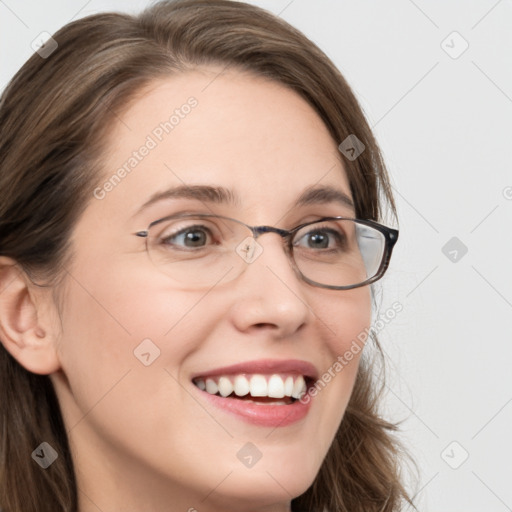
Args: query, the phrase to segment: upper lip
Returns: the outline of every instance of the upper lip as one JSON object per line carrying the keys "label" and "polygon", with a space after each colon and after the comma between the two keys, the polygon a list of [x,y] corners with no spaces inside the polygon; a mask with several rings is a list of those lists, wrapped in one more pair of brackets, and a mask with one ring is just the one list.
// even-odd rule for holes
{"label": "upper lip", "polygon": [[252,361],[244,362],[208,370],[202,371],[192,375],[192,379],[234,374],[241,374],[245,373],[256,374],[285,373],[296,373],[317,381],[318,376],[318,372],[314,365],[306,361],[294,359],[281,360],[273,359],[261,359]]}

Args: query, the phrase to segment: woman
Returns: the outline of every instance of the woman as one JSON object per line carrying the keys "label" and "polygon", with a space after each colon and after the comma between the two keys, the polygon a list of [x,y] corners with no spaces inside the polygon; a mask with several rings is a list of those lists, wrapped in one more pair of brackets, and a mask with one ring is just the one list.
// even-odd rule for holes
{"label": "woman", "polygon": [[381,355],[377,341],[362,354],[371,320],[371,284],[384,274],[399,232],[378,224],[383,208],[379,194],[394,212],[389,182],[376,142],[347,83],[324,54],[303,35],[266,11],[239,2],[187,0],[158,3],[138,16],[102,13],[68,24],[21,68],[4,92],[0,106],[0,291],[2,456],[1,505],[6,512],[119,510],[186,511],[394,511],[410,500],[400,480],[399,446],[392,433],[397,427],[378,416],[378,397],[369,350]]}

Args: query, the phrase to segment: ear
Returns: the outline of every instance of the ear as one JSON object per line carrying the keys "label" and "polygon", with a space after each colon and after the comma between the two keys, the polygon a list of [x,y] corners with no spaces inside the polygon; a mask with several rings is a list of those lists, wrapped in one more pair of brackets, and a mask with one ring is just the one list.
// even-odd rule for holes
{"label": "ear", "polygon": [[14,259],[0,256],[0,341],[8,352],[17,360],[19,364],[32,373],[46,375],[56,372],[60,367],[56,344],[57,335],[55,319],[50,313],[54,307],[51,291],[51,287],[41,287],[34,284]]}

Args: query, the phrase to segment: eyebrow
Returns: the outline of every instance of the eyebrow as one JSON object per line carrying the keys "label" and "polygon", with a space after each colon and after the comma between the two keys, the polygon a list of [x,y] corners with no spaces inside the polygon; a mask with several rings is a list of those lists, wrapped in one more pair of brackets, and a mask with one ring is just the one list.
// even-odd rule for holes
{"label": "eyebrow", "polygon": [[[235,192],[227,188],[220,186],[198,185],[182,185],[153,194],[139,209],[136,213],[137,215],[154,203],[167,199],[193,199],[208,203],[219,204],[226,204],[236,206],[241,206],[241,199]],[[295,202],[293,207],[297,207],[316,204],[338,203],[355,211],[355,206],[353,201],[350,196],[341,190],[331,186],[311,186],[302,193]]]}

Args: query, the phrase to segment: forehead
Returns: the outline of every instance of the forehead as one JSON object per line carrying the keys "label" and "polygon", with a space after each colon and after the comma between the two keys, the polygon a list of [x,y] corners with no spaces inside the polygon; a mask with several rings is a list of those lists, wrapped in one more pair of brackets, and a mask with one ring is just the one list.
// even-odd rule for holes
{"label": "forehead", "polygon": [[203,68],[153,82],[142,91],[126,111],[119,116],[110,133],[109,149],[104,160],[104,182],[113,182],[102,204],[103,208],[118,206],[125,216],[133,215],[153,194],[173,186],[194,185],[218,185],[235,190],[244,208],[253,209],[264,202],[268,212],[285,207],[307,188],[316,185],[334,186],[350,195],[350,188],[337,146],[321,119],[311,106],[295,92],[279,83],[238,71],[224,71],[220,68]]}

